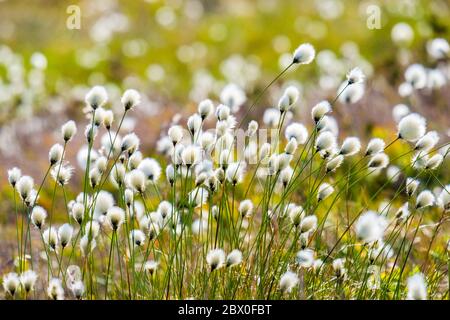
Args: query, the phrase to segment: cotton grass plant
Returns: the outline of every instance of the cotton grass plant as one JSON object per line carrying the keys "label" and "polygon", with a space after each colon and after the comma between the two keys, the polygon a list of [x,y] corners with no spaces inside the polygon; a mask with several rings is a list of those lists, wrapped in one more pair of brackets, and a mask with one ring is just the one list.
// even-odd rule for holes
{"label": "cotton grass plant", "polygon": [[[268,88],[292,66],[300,64],[299,72],[314,60],[315,50],[311,44],[302,44],[294,52],[291,63],[251,101],[246,104],[245,93],[236,85],[225,87],[218,104],[208,99],[199,103],[197,112],[185,118],[185,125],[174,122],[158,141],[159,155],[140,148],[143,138],[132,132],[124,134],[122,128],[125,119],[141,102],[140,93],[132,89],[126,90],[121,99],[122,113],[117,115],[108,110],[108,95],[105,87],[95,86],[86,95],[85,102],[89,112],[88,124],[77,124],[71,120],[62,125],[59,141],[50,148],[47,172],[34,179],[26,174],[26,168],[13,168],[8,171],[8,181],[14,192],[13,206],[17,223],[17,264],[2,280],[5,296],[10,299],[48,298],[53,299],[180,299],[191,297],[202,299],[448,299],[448,245],[441,246],[448,238],[449,185],[438,177],[448,171],[448,143],[439,143],[439,132],[428,130],[426,118],[406,107],[394,107],[393,116],[398,125],[397,135],[390,142],[374,136],[367,141],[355,136],[339,137],[333,110],[358,101],[364,92],[365,75],[359,67],[351,69],[333,99],[317,103],[311,110],[312,125],[299,122],[291,111],[297,105],[306,108],[296,87],[288,86],[278,99],[278,106],[265,110],[262,123],[248,117]],[[422,66],[412,65],[406,69],[405,82],[418,91],[424,86]],[[78,165],[75,169],[65,157],[74,137],[81,134],[83,125],[85,143],[78,151]],[[73,175],[81,176],[82,183],[72,199],[68,189]],[[44,206],[39,197],[43,188],[51,186],[51,203]],[[430,45],[429,50],[437,57],[449,49],[439,42]],[[406,152],[389,154],[396,144],[401,144]],[[56,212],[57,203],[64,205],[65,213]],[[63,214],[64,224],[56,216]]]}

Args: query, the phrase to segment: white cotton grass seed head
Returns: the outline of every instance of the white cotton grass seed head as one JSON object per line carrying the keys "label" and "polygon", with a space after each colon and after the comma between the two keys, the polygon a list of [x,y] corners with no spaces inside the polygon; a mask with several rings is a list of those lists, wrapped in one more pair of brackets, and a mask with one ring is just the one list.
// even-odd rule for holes
{"label": "white cotton grass seed head", "polygon": [[173,125],[175,126],[170,127],[168,131],[168,135],[174,145],[175,145],[182,140],[183,136],[183,129],[182,127],[178,125]]}
{"label": "white cotton grass seed head", "polygon": [[226,260],[226,267],[232,267],[238,265],[242,262],[243,258],[242,252],[240,250],[236,249],[234,249],[227,255]]}
{"label": "white cotton grass seed head", "polygon": [[360,151],[361,147],[360,139],[357,137],[347,137],[343,142],[339,152],[340,155],[347,156],[351,156],[356,154]]}
{"label": "white cotton grass seed head", "polygon": [[187,123],[187,127],[192,136],[196,136],[200,130],[201,129],[203,120],[199,114],[195,113],[189,117]]}
{"label": "white cotton grass seed head", "polygon": [[103,108],[99,107],[95,112],[93,120],[94,125],[98,128],[99,127],[103,124],[104,116],[104,114],[105,110]]}
{"label": "white cotton grass seed head", "polygon": [[137,229],[131,231],[129,237],[131,242],[135,244],[133,245],[139,246],[143,246],[145,243],[145,235],[141,230]]}
{"label": "white cotton grass seed head", "polygon": [[415,145],[414,150],[427,152],[434,148],[435,146],[439,141],[439,134],[435,131],[429,131],[418,140]]}
{"label": "white cotton grass seed head", "polygon": [[246,199],[246,200],[241,201],[238,209],[239,213],[240,213],[241,217],[250,217],[253,213],[254,207],[253,203],[250,199]]}
{"label": "white cotton grass seed head", "polygon": [[395,183],[399,180],[401,172],[401,169],[398,167],[394,165],[390,165],[387,169],[386,171],[386,175],[388,179],[391,183]]}
{"label": "white cotton grass seed head", "polygon": [[258,129],[259,125],[257,121],[253,120],[251,120],[248,125],[248,128],[246,133],[249,137],[253,137],[256,133]]}
{"label": "white cotton grass seed head", "polygon": [[74,220],[75,220],[80,226],[84,218],[84,211],[85,213],[84,205],[81,203],[75,203],[72,208],[71,211],[71,215]]}
{"label": "white cotton grass seed head", "polygon": [[344,156],[342,155],[338,155],[334,157],[326,163],[326,172],[332,172],[334,171],[341,166],[344,160]]}
{"label": "white cotton grass seed head", "polygon": [[290,293],[295,286],[299,283],[299,279],[297,275],[293,272],[291,271],[287,271],[281,276],[279,284],[280,291],[283,293]]}
{"label": "white cotton grass seed head", "polygon": [[359,67],[355,67],[348,72],[346,76],[347,78],[347,83],[350,85],[354,84],[363,83],[365,79],[365,76],[363,72]]}
{"label": "white cotton grass seed head", "polygon": [[279,100],[278,105],[279,110],[283,113],[289,111],[297,101],[299,97],[299,92],[297,88],[293,86],[288,86],[285,90],[283,94]]}
{"label": "white cotton grass seed head", "polygon": [[194,189],[188,194],[188,200],[190,204],[196,206],[200,206],[206,203],[207,199],[208,199],[209,193],[205,188],[202,187],[198,187]]}
{"label": "white cotton grass seed head", "polygon": [[162,170],[160,165],[159,164],[155,159],[151,158],[144,158],[139,164],[137,168],[139,170],[143,172],[148,180],[154,183],[156,183],[159,179],[161,175]]}
{"label": "white cotton grass seed head", "polygon": [[310,249],[305,249],[298,251],[296,255],[296,263],[302,268],[309,268],[313,266],[314,260],[314,251]]}
{"label": "white cotton grass seed head", "polygon": [[410,197],[417,191],[420,181],[417,179],[412,178],[408,177],[406,180],[406,192],[409,198]]}
{"label": "white cotton grass seed head", "polygon": [[371,243],[378,240],[382,240],[383,236],[388,224],[386,219],[384,216],[380,215],[373,211],[366,211],[360,216],[356,222],[355,226],[355,230],[357,238],[361,240],[365,243]]}
{"label": "white cotton grass seed head", "polygon": [[306,233],[314,231],[317,227],[318,220],[316,215],[311,215],[304,217],[301,221],[300,225],[300,229],[301,233]]}
{"label": "white cotton grass seed head", "polygon": [[315,123],[318,123],[324,116],[332,111],[331,104],[327,101],[324,100],[315,105],[312,109],[311,114],[312,118]]}
{"label": "white cotton grass seed head", "polygon": [[76,123],[72,120],[70,120],[63,124],[61,128],[61,132],[64,142],[69,142],[74,137],[77,132],[77,128]]}
{"label": "white cotton grass seed head", "polygon": [[11,185],[14,189],[18,181],[21,177],[21,171],[19,168],[15,167],[12,167],[14,168],[8,170],[8,181],[10,185]]}
{"label": "white cotton grass seed head", "polygon": [[300,145],[304,144],[307,140],[308,136],[308,132],[306,128],[303,124],[295,122],[288,125],[285,130],[285,136],[288,141],[290,141],[293,139]]}
{"label": "white cotton grass seed head", "polygon": [[39,206],[35,206],[32,210],[31,215],[31,220],[33,224],[36,228],[41,229],[44,224],[45,224],[45,220],[47,217],[47,213],[45,209],[43,207]]}
{"label": "white cotton grass seed head", "polygon": [[427,286],[425,278],[423,274],[421,273],[417,273],[412,276],[410,276],[407,280],[407,299],[410,300],[426,300],[427,298]]}
{"label": "white cotton grass seed head", "polygon": [[227,120],[230,115],[231,110],[230,109],[228,106],[221,104],[216,108],[216,112],[215,113],[218,120],[222,121]]}
{"label": "white cotton grass seed head", "polygon": [[47,289],[47,293],[48,297],[52,300],[64,300],[64,289],[63,289],[61,280],[57,278],[52,278],[49,282]]}
{"label": "white cotton grass seed head", "polygon": [[247,98],[245,94],[244,90],[240,89],[242,88],[236,84],[232,83],[230,83],[225,86],[220,93],[220,99],[221,103],[222,103],[230,108],[233,112],[237,112],[241,106],[242,105],[246,102]]}
{"label": "white cotton grass seed head", "polygon": [[85,291],[85,287],[82,281],[80,280],[78,280],[76,281],[70,285],[70,289],[73,295],[77,300],[81,300],[83,296]]}
{"label": "white cotton grass seed head", "polygon": [[38,277],[35,271],[31,270],[27,270],[20,275],[20,282],[24,290],[27,294],[34,290],[36,281]]}
{"label": "white cotton grass seed head", "polygon": [[346,273],[345,264],[345,260],[342,258],[338,258],[333,260],[332,265],[333,270],[335,273],[336,277],[343,277]]}
{"label": "white cotton grass seed head", "polygon": [[284,150],[286,154],[291,155],[293,155],[297,149],[298,145],[297,140],[293,138],[291,139],[290,139],[286,145]]}
{"label": "white cotton grass seed head", "polygon": [[127,89],[123,94],[121,98],[121,102],[123,106],[126,111],[131,110],[141,103],[141,97],[139,93],[139,92],[133,89]]}
{"label": "white cotton grass seed head", "polygon": [[332,194],[334,191],[334,187],[327,183],[323,183],[319,186],[317,196],[319,202],[322,201]]}
{"label": "white cotton grass seed head", "polygon": [[19,277],[16,273],[12,272],[3,276],[3,287],[6,293],[7,292],[11,297],[15,297],[14,296],[18,290],[20,285],[20,281]]}
{"label": "white cotton grass seed head", "polygon": [[348,104],[352,104],[356,103],[363,97],[365,89],[365,87],[364,83],[355,83],[345,88],[347,86],[348,82],[343,82],[337,91],[337,94],[341,93],[338,98],[341,103]]}
{"label": "white cotton grass seed head", "polygon": [[410,109],[407,105],[403,104],[398,104],[394,106],[392,110],[392,115],[396,123],[397,123],[404,117],[410,113]]}
{"label": "white cotton grass seed head", "polygon": [[145,193],[146,185],[146,177],[143,171],[136,169],[131,171],[126,174],[125,179],[127,187],[132,189],[141,194]]}
{"label": "white cotton grass seed head", "polygon": [[205,99],[200,102],[198,106],[198,113],[200,116],[202,120],[204,120],[212,114],[214,113],[214,106],[213,102],[209,99]]}
{"label": "white cotton grass seed head", "polygon": [[290,220],[295,227],[299,226],[305,214],[302,206],[300,206],[292,204],[287,210],[287,213]]}
{"label": "white cotton grass seed head", "polygon": [[61,186],[67,185],[69,181],[72,176],[74,169],[74,168],[66,163],[65,164],[57,165],[52,168],[50,172],[50,174],[54,181],[58,183]]}
{"label": "white cotton grass seed head", "polygon": [[114,114],[112,110],[105,110],[103,114],[103,123],[106,129],[109,130],[110,130],[114,120]]}
{"label": "white cotton grass seed head", "polygon": [[64,147],[61,145],[57,143],[52,146],[49,151],[49,161],[51,165],[54,165],[62,160],[63,155],[64,151]]}
{"label": "white cotton grass seed head", "polygon": [[122,152],[127,151],[130,156],[132,154],[139,149],[140,140],[136,134],[134,133],[130,133],[123,137],[121,146],[121,150]]}
{"label": "white cotton grass seed head", "polygon": [[415,205],[416,209],[422,209],[429,206],[433,206],[435,203],[435,198],[434,194],[430,191],[429,190],[425,190],[421,192],[420,192],[417,197],[416,199],[416,203]]}
{"label": "white cotton grass seed head", "polygon": [[227,181],[231,183],[233,185],[235,185],[242,182],[243,181],[245,172],[246,166],[245,162],[234,162],[229,164],[225,172]]}
{"label": "white cotton grass seed head", "polygon": [[[96,137],[98,132],[98,128],[94,125],[88,124],[85,128],[84,135],[88,143],[88,144],[94,141]],[[93,160],[92,157],[92,153],[91,155],[91,159]]]}
{"label": "white cotton grass seed head", "polygon": [[186,147],[182,150],[181,156],[182,162],[185,166],[189,168],[195,165],[200,161],[201,155],[201,151],[198,146],[194,145],[190,145]]}
{"label": "white cotton grass seed head", "polygon": [[107,170],[108,160],[105,156],[99,156],[95,161],[95,168],[102,174]]}
{"label": "white cotton grass seed head", "polygon": [[173,212],[173,207],[171,203],[168,201],[164,200],[160,202],[158,206],[157,211],[161,216],[164,220],[166,217],[170,217],[170,216]]}
{"label": "white cotton grass seed head", "polygon": [[56,249],[58,242],[58,237],[55,226],[50,228],[48,228],[43,232],[42,236],[45,243],[48,246],[53,250],[57,250]]}
{"label": "white cotton grass seed head", "polygon": [[426,70],[424,66],[420,64],[412,64],[406,69],[405,74],[405,78],[406,82],[410,84],[414,89],[421,89],[425,87],[427,82],[427,74]]}
{"label": "white cotton grass seed head", "polygon": [[308,43],[304,43],[297,47],[293,54],[293,59],[292,63],[297,64],[308,64],[312,62],[314,60],[315,56],[315,51],[314,47],[310,44]]}
{"label": "white cotton grass seed head", "polygon": [[389,164],[389,156],[383,152],[381,152],[376,154],[371,157],[368,163],[368,167],[371,169],[381,169],[386,168]]}
{"label": "white cotton grass seed head", "polygon": [[108,99],[108,96],[106,90],[103,86],[94,86],[86,95],[85,100],[86,104],[94,110],[105,105]]}
{"label": "white cotton grass seed head", "polygon": [[266,109],[263,115],[263,123],[269,127],[274,128],[278,126],[280,119],[281,115],[279,110],[274,108],[269,108],[267,109]]}
{"label": "white cotton grass seed head", "polygon": [[383,151],[385,147],[385,141],[379,138],[374,138],[370,140],[368,144],[365,152],[365,156],[370,156],[374,155]]}
{"label": "white cotton grass seed head", "polygon": [[125,219],[125,213],[123,209],[119,207],[115,206],[114,206],[109,209],[108,210],[106,215],[114,231],[115,230],[116,230],[121,226]]}
{"label": "white cotton grass seed head", "polygon": [[165,172],[167,181],[168,181],[170,185],[173,185],[175,181],[175,169],[172,164],[169,164],[166,168]]}
{"label": "white cotton grass seed head", "polygon": [[160,263],[154,260],[149,260],[144,263],[144,270],[150,274],[151,275],[152,275],[157,271],[159,264]]}
{"label": "white cotton grass seed head", "polygon": [[400,120],[398,124],[398,137],[407,141],[414,142],[424,136],[426,129],[426,119],[420,115],[416,113],[411,113]]}
{"label": "white cotton grass seed head", "polygon": [[80,239],[79,247],[80,247],[81,254],[84,256],[86,256],[96,248],[96,240],[88,236],[90,235],[86,234]]}
{"label": "white cotton grass seed head", "polygon": [[442,163],[444,159],[443,155],[442,155],[438,153],[430,157],[425,163],[425,169],[428,170],[436,170]]}
{"label": "white cotton grass seed head", "polygon": [[315,149],[317,152],[326,151],[330,150],[336,147],[336,137],[331,132],[327,131],[323,132],[321,132],[318,136],[315,143]]}
{"label": "white cotton grass seed head", "polygon": [[407,23],[403,22],[400,22],[395,24],[391,31],[391,38],[394,43],[401,47],[405,47],[409,46],[412,42],[414,38],[414,32],[411,26]]}
{"label": "white cotton grass seed head", "polygon": [[450,50],[450,46],[447,40],[443,38],[436,38],[429,41],[428,42],[426,46],[428,54],[435,60],[444,59],[449,57]]}
{"label": "white cotton grass seed head", "polygon": [[94,209],[94,217],[98,217],[102,215],[106,215],[107,211],[112,207],[113,207],[115,203],[113,195],[109,192],[104,190],[102,190],[97,193]]}
{"label": "white cotton grass seed head", "polygon": [[65,248],[70,242],[71,241],[74,229],[73,228],[70,224],[66,223],[64,224],[58,228],[58,236],[59,242],[62,248]]}
{"label": "white cotton grass seed head", "polygon": [[213,271],[221,268],[226,265],[225,264],[226,257],[225,252],[221,249],[213,249],[208,252],[206,259],[207,263],[210,267],[210,270]]}

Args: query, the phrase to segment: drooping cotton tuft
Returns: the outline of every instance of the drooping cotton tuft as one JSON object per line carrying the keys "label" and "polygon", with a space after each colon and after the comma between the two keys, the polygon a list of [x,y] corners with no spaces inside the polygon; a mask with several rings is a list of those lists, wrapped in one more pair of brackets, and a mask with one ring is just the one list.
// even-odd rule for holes
{"label": "drooping cotton tuft", "polygon": [[290,139],[295,139],[297,143],[301,145],[305,143],[307,140],[308,136],[308,132],[306,128],[303,124],[299,123],[291,123],[286,127],[285,132],[285,136],[288,141],[292,140]]}
{"label": "drooping cotton tuft", "polygon": [[213,249],[208,252],[206,259],[207,262],[210,267],[210,270],[213,271],[219,269],[225,265],[226,256],[224,251],[221,249]]}
{"label": "drooping cotton tuft", "polygon": [[64,124],[61,128],[61,133],[63,137],[63,140],[66,142],[70,141],[75,135],[77,131],[77,128],[75,122],[72,120],[70,120]]}
{"label": "drooping cotton tuft", "polygon": [[416,206],[415,204],[416,209],[422,209],[429,206],[433,206],[435,202],[435,197],[432,192],[428,190],[423,190],[425,191],[420,192],[416,200]]}
{"label": "drooping cotton tuft", "polygon": [[124,92],[124,93],[121,98],[121,102],[125,110],[130,110],[134,108],[141,103],[141,98],[139,92],[133,89],[129,89]]}
{"label": "drooping cotton tuft", "polygon": [[401,119],[398,125],[398,137],[408,141],[413,142],[423,137],[426,131],[426,121],[423,117],[416,113],[413,113],[408,115]]}
{"label": "drooping cotton tuft", "polygon": [[383,151],[385,147],[385,143],[382,139],[378,138],[374,138],[370,140],[368,144],[365,152],[365,156],[371,156],[375,154],[379,153]]}
{"label": "drooping cotton tuft", "polygon": [[240,250],[236,249],[234,249],[227,255],[226,260],[226,267],[230,267],[235,266],[241,263],[243,258],[242,253]]}
{"label": "drooping cotton tuft", "polygon": [[94,110],[100,107],[101,107],[107,102],[108,98],[107,93],[104,87],[102,86],[94,86],[87,94],[85,98],[85,103],[89,106]]}
{"label": "drooping cotton tuft", "polygon": [[294,52],[293,57],[293,63],[296,64],[308,64],[312,62],[315,56],[315,51],[314,47],[310,44],[308,43],[304,43],[299,46]]}
{"label": "drooping cotton tuft", "polygon": [[361,148],[361,144],[359,138],[355,137],[347,137],[343,142],[340,150],[339,153],[344,156],[350,156],[354,155],[359,152]]}
{"label": "drooping cotton tuft", "polygon": [[361,69],[359,67],[355,67],[348,72],[346,76],[349,85],[354,84],[360,83],[364,82],[365,78],[365,76]]}

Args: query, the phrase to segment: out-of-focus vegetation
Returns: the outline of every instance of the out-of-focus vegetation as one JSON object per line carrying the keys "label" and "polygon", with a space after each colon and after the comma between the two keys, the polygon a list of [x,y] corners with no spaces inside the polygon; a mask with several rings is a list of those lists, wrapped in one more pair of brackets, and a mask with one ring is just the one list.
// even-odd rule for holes
{"label": "out-of-focus vegetation", "polygon": [[[64,190],[64,196],[71,200],[77,196],[83,183],[82,161],[77,158],[81,146],[85,143],[82,132],[87,110],[84,100],[86,92],[94,85],[105,85],[109,98],[107,108],[114,111],[117,121],[122,115],[121,95],[125,89],[134,88],[141,93],[142,103],[125,118],[122,133],[136,131],[141,138],[141,151],[158,159],[165,170],[164,158],[156,154],[158,139],[166,135],[169,122],[183,122],[203,99],[210,98],[217,104],[222,101],[221,92],[230,82],[245,91],[246,101],[236,114],[239,120],[263,88],[292,61],[292,53],[300,43],[310,42],[317,49],[316,60],[306,68],[293,67],[268,89],[246,120],[260,119],[267,107],[275,106],[287,85],[293,85],[300,90],[300,98],[287,121],[300,121],[312,132],[311,108],[319,101],[334,98],[349,69],[359,66],[367,77],[363,97],[355,103],[339,101],[332,114],[338,121],[335,134],[340,142],[347,136],[359,136],[364,146],[375,136],[388,143],[394,139],[396,122],[392,118],[392,106],[403,103],[409,106],[409,111],[421,113],[428,121],[427,129],[439,132],[441,146],[448,142],[449,130],[450,72],[448,60],[433,59],[427,49],[432,38],[450,39],[450,4],[443,0],[426,1],[262,0],[166,0],[128,1],[122,0],[82,1],[0,0],[0,211],[9,213],[0,216],[0,274],[17,267],[14,220],[13,207],[14,194],[6,179],[6,170],[16,165],[39,184],[48,166],[48,148],[59,139],[59,126],[68,119],[80,120],[79,133],[65,155],[66,159],[77,164],[74,175]],[[427,211],[426,221],[410,219],[409,229],[390,225],[394,239],[392,245],[402,262],[408,246],[397,242],[407,238],[420,227],[418,251],[409,259],[409,252],[403,263],[411,262],[400,275],[391,257],[382,262],[382,292],[372,291],[365,274],[353,269],[349,271],[350,280],[341,288],[330,264],[325,276],[317,277],[312,270],[299,274],[312,284],[306,292],[295,291],[291,298],[400,298],[404,296],[406,275],[435,268],[438,272],[428,278],[432,298],[448,298],[448,281],[444,278],[448,269],[448,214],[436,207]],[[336,176],[337,185],[348,188],[331,213],[325,229],[337,229],[314,243],[315,258],[337,258],[343,255],[361,268],[369,268],[369,249],[345,229],[358,212],[372,209],[381,212],[394,224],[396,211],[385,203],[397,209],[404,203],[405,197],[395,200],[406,176],[421,175],[421,189],[432,189],[436,196],[449,181],[448,157],[436,173],[421,172],[411,168],[411,146],[400,140],[389,147],[388,153],[394,165],[403,168],[401,179],[385,187],[385,173],[364,180],[365,184],[349,187],[350,177],[345,175],[359,160],[344,164]],[[139,286],[133,294],[121,291],[123,283],[112,289],[110,298],[158,298],[201,297],[210,280],[203,265],[203,272],[191,277],[198,287],[181,289],[165,296],[166,279],[157,281],[160,291],[150,293]],[[407,93],[401,89],[405,81],[405,70],[414,63],[420,63],[429,70],[438,70],[445,80],[442,84],[430,83],[420,90]],[[260,286],[249,277],[238,298],[261,297],[281,298],[276,288],[286,268],[278,268],[263,279],[271,286]],[[66,204],[61,194],[55,203],[53,180],[49,179],[39,194],[39,204],[53,214],[55,224],[66,222]],[[294,198],[307,204],[308,215],[314,213],[324,225],[333,205],[329,199],[326,207],[314,208],[316,183],[323,178],[317,174],[314,182],[308,181],[308,190],[299,189]],[[254,203],[260,201],[267,206],[255,215],[256,224],[262,223],[275,199],[285,206],[282,193],[273,195],[265,188],[262,192],[251,179],[236,191],[241,198],[247,188],[255,188]],[[233,193],[219,201],[231,217],[237,216],[237,205]],[[277,241],[277,254],[267,256],[271,262],[291,263],[283,245]],[[80,8],[80,29],[70,29],[66,24],[74,19],[75,9]],[[336,247],[336,256],[328,257],[327,252],[340,234],[345,245]],[[103,282],[96,288],[87,288],[91,298],[103,298]],[[231,281],[231,290],[238,290],[237,270],[226,275]],[[208,247],[202,253],[190,254],[191,260],[205,260]],[[223,288],[223,293],[212,293],[212,298],[231,298],[230,292]],[[110,238],[103,237],[98,249],[105,254]],[[316,297],[314,289],[327,276],[331,277]],[[314,157],[312,140],[302,161]],[[173,197],[169,185],[163,185],[163,197]],[[265,272],[263,267],[251,266],[243,272]],[[314,167],[320,174],[325,162],[313,161]],[[33,244],[40,245],[39,233],[33,231]],[[145,203],[161,201],[152,193]],[[173,288],[184,282],[182,277],[174,280]],[[199,209],[188,208],[192,219]],[[231,187],[225,184],[224,193],[230,193]],[[74,259],[79,263],[83,258],[77,253]],[[227,236],[221,233],[220,240],[226,243]],[[169,231],[161,240],[169,242]],[[232,236],[239,236],[240,230],[233,230]],[[180,190],[181,197],[186,197],[186,190]],[[166,273],[168,263],[160,266]],[[185,183],[194,184],[186,175]],[[115,193],[115,189],[108,185],[107,190]],[[127,268],[134,269],[126,260]]]}

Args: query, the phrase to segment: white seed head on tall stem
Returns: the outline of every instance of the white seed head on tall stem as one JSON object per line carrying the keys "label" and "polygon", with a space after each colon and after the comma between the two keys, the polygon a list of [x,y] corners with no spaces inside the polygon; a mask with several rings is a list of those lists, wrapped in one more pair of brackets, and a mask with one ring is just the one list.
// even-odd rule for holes
{"label": "white seed head on tall stem", "polygon": [[293,56],[293,63],[296,64],[308,64],[312,62],[314,60],[315,56],[315,51],[314,47],[310,44],[309,43],[306,43],[302,44],[294,51]]}
{"label": "white seed head on tall stem", "polygon": [[423,137],[426,131],[426,119],[420,115],[416,113],[411,113],[400,120],[398,124],[398,138],[413,142]]}
{"label": "white seed head on tall stem", "polygon": [[121,102],[125,110],[131,110],[141,103],[141,97],[139,93],[139,92],[133,89],[127,89],[123,94],[121,100]]}
{"label": "white seed head on tall stem", "polygon": [[74,137],[77,132],[77,128],[76,123],[72,120],[68,120],[61,128],[61,132],[64,142],[69,142]]}
{"label": "white seed head on tall stem", "polygon": [[45,224],[45,220],[47,216],[47,213],[45,209],[40,206],[34,206],[31,213],[31,220],[33,224],[36,228],[41,229],[44,224]]}
{"label": "white seed head on tall stem", "polygon": [[102,86],[94,86],[87,94],[85,98],[85,100],[86,104],[94,110],[105,105],[108,99],[107,93],[105,88]]}
{"label": "white seed head on tall stem", "polygon": [[428,190],[423,190],[425,191],[420,192],[416,199],[416,206],[415,204],[416,209],[422,209],[429,206],[433,206],[435,203],[435,197],[432,192]]}
{"label": "white seed head on tall stem", "polygon": [[210,267],[210,270],[213,271],[221,268],[225,266],[225,262],[226,258],[225,252],[221,249],[213,249],[208,252],[206,259],[207,263]]}

